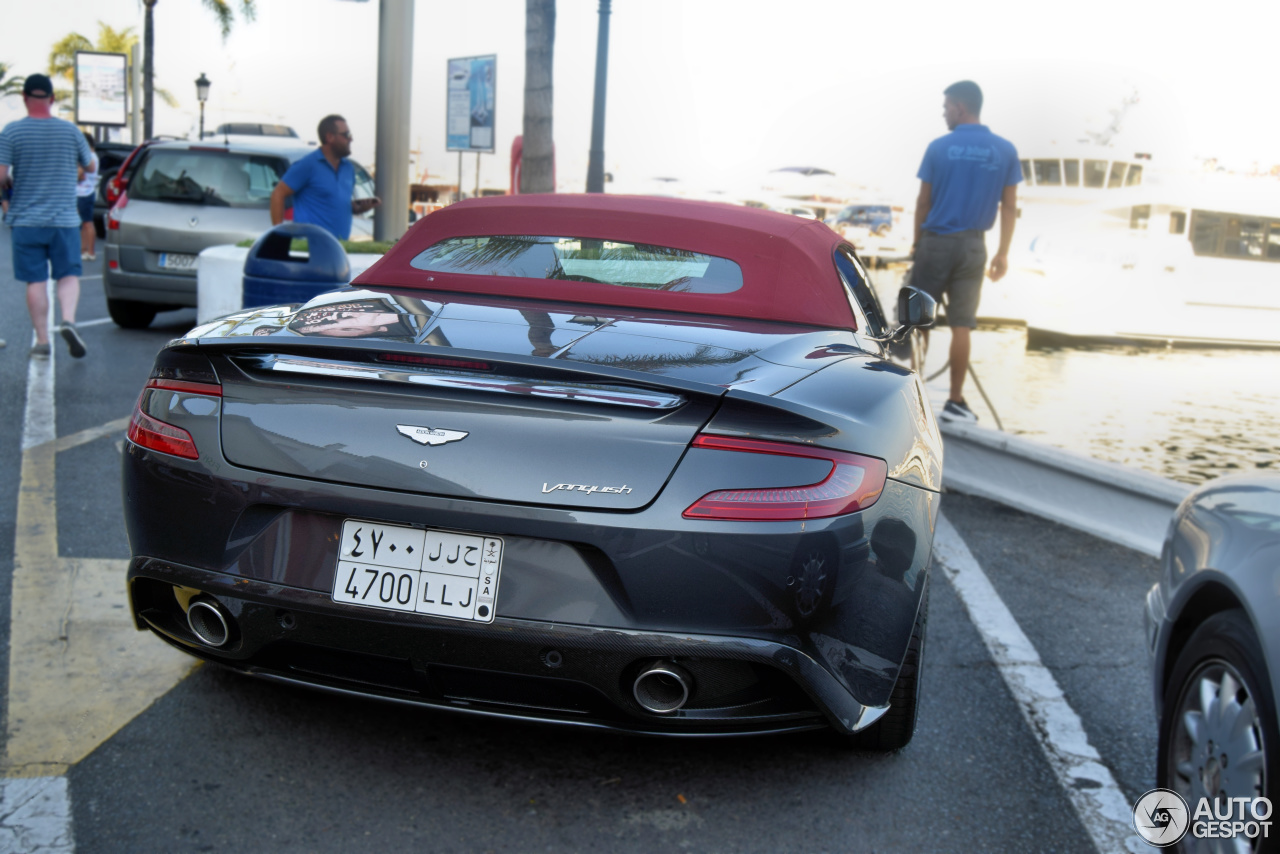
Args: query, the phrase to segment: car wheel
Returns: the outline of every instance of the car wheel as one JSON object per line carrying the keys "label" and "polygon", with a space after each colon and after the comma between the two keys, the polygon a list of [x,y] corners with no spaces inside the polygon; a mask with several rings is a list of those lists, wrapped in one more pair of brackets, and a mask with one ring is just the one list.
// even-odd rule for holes
{"label": "car wheel", "polygon": [[836,737],[844,746],[852,749],[881,752],[890,752],[901,750],[912,740],[916,725],[927,623],[928,601],[927,586],[916,619],[902,666],[892,692],[888,711],[872,726],[860,732]]}
{"label": "car wheel", "polygon": [[128,329],[140,329],[148,327],[157,313],[157,308],[149,304],[130,300],[110,299],[106,300],[110,318],[119,326]]}
{"label": "car wheel", "polygon": [[1213,615],[1194,632],[1177,659],[1165,691],[1160,729],[1157,775],[1158,785],[1179,793],[1193,811],[1202,799],[1270,797],[1268,782],[1276,772],[1276,753],[1280,746],[1271,686],[1257,638],[1243,610],[1231,610]]}

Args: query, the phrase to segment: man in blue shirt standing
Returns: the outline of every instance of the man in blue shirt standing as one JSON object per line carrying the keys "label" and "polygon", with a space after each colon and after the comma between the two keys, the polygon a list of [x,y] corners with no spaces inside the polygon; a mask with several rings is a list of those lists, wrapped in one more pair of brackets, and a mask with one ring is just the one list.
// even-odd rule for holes
{"label": "man in blue shirt standing", "polygon": [[381,200],[375,198],[352,200],[356,172],[349,159],[352,137],[345,119],[337,115],[329,115],[320,121],[317,132],[321,144],[319,148],[292,164],[273,191],[270,201],[270,210],[273,226],[284,221],[287,197],[293,195],[293,222],[318,224],[343,241],[349,238],[353,214],[361,214],[379,205]]}
{"label": "man in blue shirt standing", "polygon": [[976,83],[961,80],[944,90],[944,118],[951,132],[928,145],[918,176],[922,182],[916,206],[911,284],[940,300],[945,292],[948,299],[946,311],[952,334],[950,353],[950,394],[941,416],[947,420],[977,421],[961,393],[969,364],[971,331],[975,326],[981,288],[987,265],[985,232],[993,226],[998,208],[1001,222],[999,247],[990,264],[989,275],[993,282],[1004,276],[1017,215],[1016,186],[1022,176],[1015,146],[979,123],[983,94]]}

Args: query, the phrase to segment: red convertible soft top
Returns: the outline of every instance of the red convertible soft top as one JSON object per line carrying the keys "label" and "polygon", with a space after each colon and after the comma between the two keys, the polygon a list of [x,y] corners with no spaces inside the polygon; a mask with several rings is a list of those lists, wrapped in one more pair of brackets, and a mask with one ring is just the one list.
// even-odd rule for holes
{"label": "red convertible soft top", "polygon": [[[355,286],[408,288],[519,297],[746,318],[788,321],[831,328],[855,329],[855,321],[834,264],[833,252],[843,239],[820,221],[801,219],[791,215],[719,203],[637,196],[539,194],[478,198],[455,203],[423,218],[380,260],[354,281]],[[619,287],[582,281],[429,272],[410,265],[423,250],[448,238],[508,235],[566,236],[650,244],[726,258],[740,265],[743,287],[730,293],[691,293]]]}

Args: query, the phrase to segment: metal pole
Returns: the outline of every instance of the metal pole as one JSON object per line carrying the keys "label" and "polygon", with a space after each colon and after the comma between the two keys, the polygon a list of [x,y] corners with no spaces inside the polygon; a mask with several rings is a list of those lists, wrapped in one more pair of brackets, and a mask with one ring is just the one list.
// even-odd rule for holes
{"label": "metal pole", "polygon": [[459,150],[458,155],[458,169],[457,186],[454,201],[462,201],[462,178],[463,156],[462,150]]}
{"label": "metal pole", "polygon": [[143,0],[144,6],[143,70],[144,86],[143,117],[143,139],[151,139],[154,132],[154,29],[153,10],[156,0]]}
{"label": "metal pole", "polygon": [[141,114],[142,88],[141,57],[141,45],[135,43],[131,49],[131,106],[130,127],[131,143],[138,146],[142,141]]}
{"label": "metal pole", "polygon": [[604,193],[604,135],[607,75],[609,23],[611,0],[600,0],[596,71],[591,143],[586,190],[589,193]]}
{"label": "metal pole", "polygon": [[199,139],[202,140],[205,138],[204,126],[205,110],[205,104],[202,100],[200,103],[200,116]]}
{"label": "metal pole", "polygon": [[409,190],[408,184],[414,0],[380,0],[379,26],[375,193],[382,201],[381,207],[375,209],[374,234],[378,241],[395,241],[408,230]]}
{"label": "metal pole", "polygon": [[476,162],[475,189],[473,197],[477,199],[480,195],[480,164],[481,152],[477,151],[476,154],[477,158]]}

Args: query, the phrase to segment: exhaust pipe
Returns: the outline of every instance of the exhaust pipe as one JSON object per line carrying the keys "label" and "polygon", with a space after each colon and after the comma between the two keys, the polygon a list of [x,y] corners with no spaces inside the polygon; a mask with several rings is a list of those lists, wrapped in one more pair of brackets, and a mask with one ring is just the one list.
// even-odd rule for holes
{"label": "exhaust pipe", "polygon": [[693,685],[693,679],[686,670],[670,662],[656,662],[644,668],[634,682],[633,693],[636,702],[647,711],[657,714],[670,714],[682,708],[689,699]]}
{"label": "exhaust pipe", "polygon": [[201,642],[208,646],[216,648],[224,646],[229,640],[231,635],[231,620],[213,597],[203,596],[190,601],[187,612],[187,621],[191,630]]}

